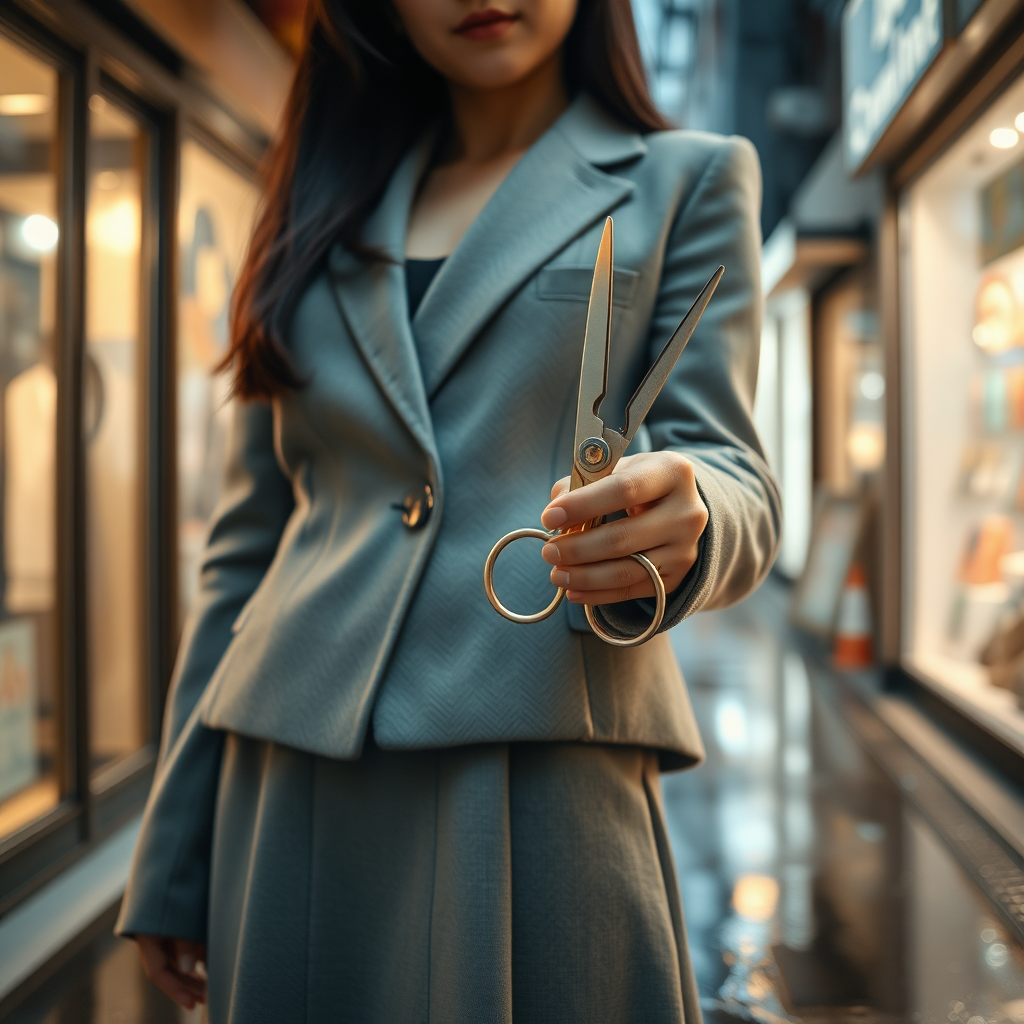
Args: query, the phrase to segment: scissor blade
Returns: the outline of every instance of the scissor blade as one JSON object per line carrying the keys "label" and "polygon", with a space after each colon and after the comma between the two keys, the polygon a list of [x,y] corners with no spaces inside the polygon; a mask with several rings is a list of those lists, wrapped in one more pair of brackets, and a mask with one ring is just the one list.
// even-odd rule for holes
{"label": "scissor blade", "polygon": [[725,271],[724,266],[720,266],[701,292],[626,406],[624,422],[621,434],[628,444],[646,416],[669,376],[676,362],[684,349]]}
{"label": "scissor blade", "polygon": [[581,442],[588,438],[603,436],[604,424],[597,413],[607,388],[612,301],[613,244],[613,218],[607,217],[603,231],[593,277],[587,319],[579,389],[574,451],[578,451]]}

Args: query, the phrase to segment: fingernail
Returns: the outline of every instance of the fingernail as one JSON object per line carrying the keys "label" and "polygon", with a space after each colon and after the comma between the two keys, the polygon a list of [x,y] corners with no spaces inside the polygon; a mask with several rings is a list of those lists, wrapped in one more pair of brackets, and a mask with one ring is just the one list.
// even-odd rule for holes
{"label": "fingernail", "polygon": [[178,957],[178,969],[181,973],[190,974],[194,971],[196,964],[195,958],[189,954],[185,953],[181,953]]}
{"label": "fingernail", "polygon": [[561,561],[561,556],[557,545],[550,543],[546,543],[541,550],[542,558],[551,565],[558,565]]}
{"label": "fingernail", "polygon": [[542,523],[547,530],[556,529],[564,524],[567,520],[567,514],[563,508],[558,506],[549,506],[544,512],[541,517]]}
{"label": "fingernail", "polygon": [[563,570],[553,569],[550,574],[551,582],[556,586],[562,588],[567,588],[569,585],[569,573]]}

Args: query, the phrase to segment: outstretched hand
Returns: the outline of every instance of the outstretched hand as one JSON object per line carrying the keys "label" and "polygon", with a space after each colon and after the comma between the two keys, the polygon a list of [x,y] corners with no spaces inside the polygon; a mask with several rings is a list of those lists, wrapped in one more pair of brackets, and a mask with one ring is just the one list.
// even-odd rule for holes
{"label": "outstretched hand", "polygon": [[173,1001],[187,1010],[193,1009],[197,1003],[205,1003],[207,990],[205,973],[197,970],[199,964],[205,964],[206,951],[203,944],[158,936],[136,935],[135,940],[138,946],[145,973],[150,980]]}
{"label": "outstretched hand", "polygon": [[697,489],[692,462],[677,452],[663,451],[623,457],[608,477],[570,492],[568,476],[558,481],[551,490],[552,499],[540,519],[547,530],[564,530],[625,509],[629,516],[585,531],[559,535],[543,546],[542,557],[553,566],[550,577],[553,584],[566,589],[566,598],[578,604],[601,605],[654,596],[654,585],[643,566],[629,556],[637,552],[645,554],[658,568],[668,593],[676,590],[697,560],[699,542],[708,521],[708,511]]}

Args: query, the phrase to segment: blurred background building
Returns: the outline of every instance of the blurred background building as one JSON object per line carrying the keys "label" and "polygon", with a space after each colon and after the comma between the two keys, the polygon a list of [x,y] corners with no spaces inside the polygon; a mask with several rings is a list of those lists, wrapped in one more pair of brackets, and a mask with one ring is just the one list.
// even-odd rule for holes
{"label": "blurred background building", "polygon": [[[705,768],[665,779],[665,801],[706,1013],[711,1021],[865,1020],[986,1024],[1024,1020],[1024,154],[1024,0],[632,0],[655,100],[683,127],[748,136],[758,149],[764,176],[762,277],[765,316],[754,417],[786,501],[783,551],[768,585],[737,610],[695,617],[672,635],[709,748]],[[227,417],[226,385],[210,372],[226,347],[228,303],[258,199],[255,170],[277,123],[302,35],[303,0],[0,0],[0,1018],[16,1021],[185,1021],[140,975],[132,949],[109,936],[154,764],[162,704],[183,620],[194,597],[206,521],[217,497]]]}

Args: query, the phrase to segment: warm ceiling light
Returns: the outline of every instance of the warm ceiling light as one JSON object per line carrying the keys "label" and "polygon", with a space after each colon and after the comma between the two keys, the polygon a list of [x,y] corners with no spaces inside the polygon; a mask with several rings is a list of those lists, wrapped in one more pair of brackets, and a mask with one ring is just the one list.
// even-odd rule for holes
{"label": "warm ceiling light", "polygon": [[15,116],[35,115],[46,113],[50,108],[50,98],[44,94],[32,93],[12,93],[0,95],[0,115]]}
{"label": "warm ceiling light", "polygon": [[993,129],[990,135],[990,142],[993,147],[1000,149],[1009,149],[1017,145],[1019,137],[1018,132],[1011,128],[1001,128]]}
{"label": "warm ceiling light", "polygon": [[1016,116],[1014,124],[1018,131],[1024,132],[1024,111]]}

